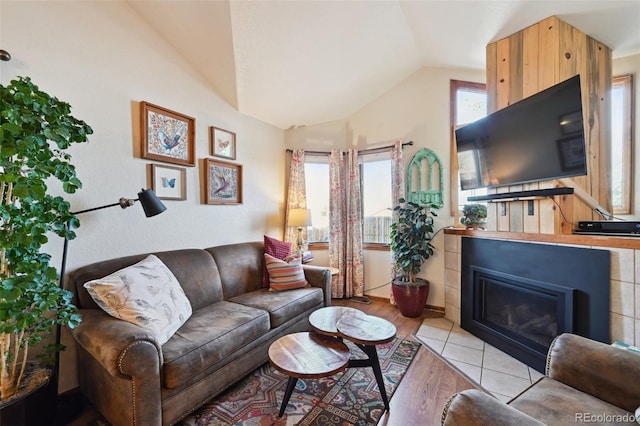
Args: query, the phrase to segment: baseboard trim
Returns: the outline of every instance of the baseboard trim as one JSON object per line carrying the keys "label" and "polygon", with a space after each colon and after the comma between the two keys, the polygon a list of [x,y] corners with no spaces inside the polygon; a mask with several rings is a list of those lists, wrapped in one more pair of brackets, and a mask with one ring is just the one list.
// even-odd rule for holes
{"label": "baseboard trim", "polygon": [[[432,305],[427,305],[429,304],[425,305],[425,309],[433,311],[444,314],[445,312],[445,307],[443,307]],[[390,299],[385,297],[378,296],[366,295],[368,298],[374,301],[378,301],[383,302],[390,303]]]}

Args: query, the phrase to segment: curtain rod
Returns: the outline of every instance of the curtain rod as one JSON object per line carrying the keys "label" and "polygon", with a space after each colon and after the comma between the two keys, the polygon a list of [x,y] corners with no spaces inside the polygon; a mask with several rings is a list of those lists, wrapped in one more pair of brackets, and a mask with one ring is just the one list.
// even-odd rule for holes
{"label": "curtain rod", "polygon": [[[363,150],[358,152],[358,154],[369,154],[373,153],[382,152],[391,148],[393,148],[393,144],[392,145],[380,147]],[[329,155],[331,152],[323,151],[305,151],[305,154],[314,155]],[[415,143],[412,141],[408,141],[410,142],[402,143],[402,147],[407,146],[411,146]],[[287,149],[286,152],[290,153],[294,151],[291,149]]]}

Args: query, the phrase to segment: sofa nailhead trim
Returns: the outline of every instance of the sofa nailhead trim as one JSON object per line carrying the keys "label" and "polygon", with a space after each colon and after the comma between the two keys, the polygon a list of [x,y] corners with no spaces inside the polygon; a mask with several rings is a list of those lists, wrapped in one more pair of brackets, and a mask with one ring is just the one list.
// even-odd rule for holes
{"label": "sofa nailhead trim", "polygon": [[133,406],[132,414],[133,418],[132,418],[134,426],[137,424],[136,413],[137,412],[136,407],[137,407],[136,400],[136,387],[135,380],[130,376],[124,373],[122,367],[122,360],[126,355],[129,350],[133,347],[140,344],[147,344],[153,346],[157,353],[160,358],[160,354],[155,344],[150,341],[144,340],[139,340],[131,343],[124,349],[118,358],[118,370],[124,375],[131,378],[132,394],[132,408]]}
{"label": "sofa nailhead trim", "polygon": [[446,403],[442,412],[441,419],[441,425],[444,425],[446,418],[447,417],[449,408],[454,399],[458,396],[458,393],[456,393],[450,397]]}
{"label": "sofa nailhead trim", "polygon": [[555,345],[556,341],[560,336],[561,335],[557,335],[552,341],[549,347],[550,349],[547,354],[545,368],[545,376],[550,377],[549,372],[550,374],[551,360],[552,350],[551,350]]}

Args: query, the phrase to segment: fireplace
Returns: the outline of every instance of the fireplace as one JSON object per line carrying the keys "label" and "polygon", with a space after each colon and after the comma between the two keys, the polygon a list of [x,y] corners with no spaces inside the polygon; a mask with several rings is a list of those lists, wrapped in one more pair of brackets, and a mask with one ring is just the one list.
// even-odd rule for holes
{"label": "fireplace", "polygon": [[539,371],[544,372],[546,355],[553,338],[564,332],[570,332],[609,343],[609,277],[610,263],[608,251],[572,247],[470,238],[462,238],[461,326],[490,344],[500,349]]}

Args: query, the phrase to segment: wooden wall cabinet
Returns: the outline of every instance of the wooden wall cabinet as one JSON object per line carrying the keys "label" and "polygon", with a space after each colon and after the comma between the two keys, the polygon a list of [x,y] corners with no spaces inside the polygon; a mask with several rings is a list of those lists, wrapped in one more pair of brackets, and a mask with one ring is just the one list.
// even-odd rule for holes
{"label": "wooden wall cabinet", "polygon": [[[604,208],[611,211],[609,150],[610,146],[610,99],[612,72],[612,54],[611,49],[556,17],[552,16],[508,37],[489,44],[486,49],[486,62],[488,109],[492,112],[579,74],[581,75],[583,108],[585,119],[585,138],[587,149],[588,175],[573,178],[574,183],[596,200]],[[533,206],[527,201],[489,204],[488,225],[489,230],[551,234],[570,234],[580,220],[602,219],[576,195],[562,195],[553,199],[533,200]],[[562,186],[557,180],[499,188],[498,192],[507,192],[551,188]]]}

